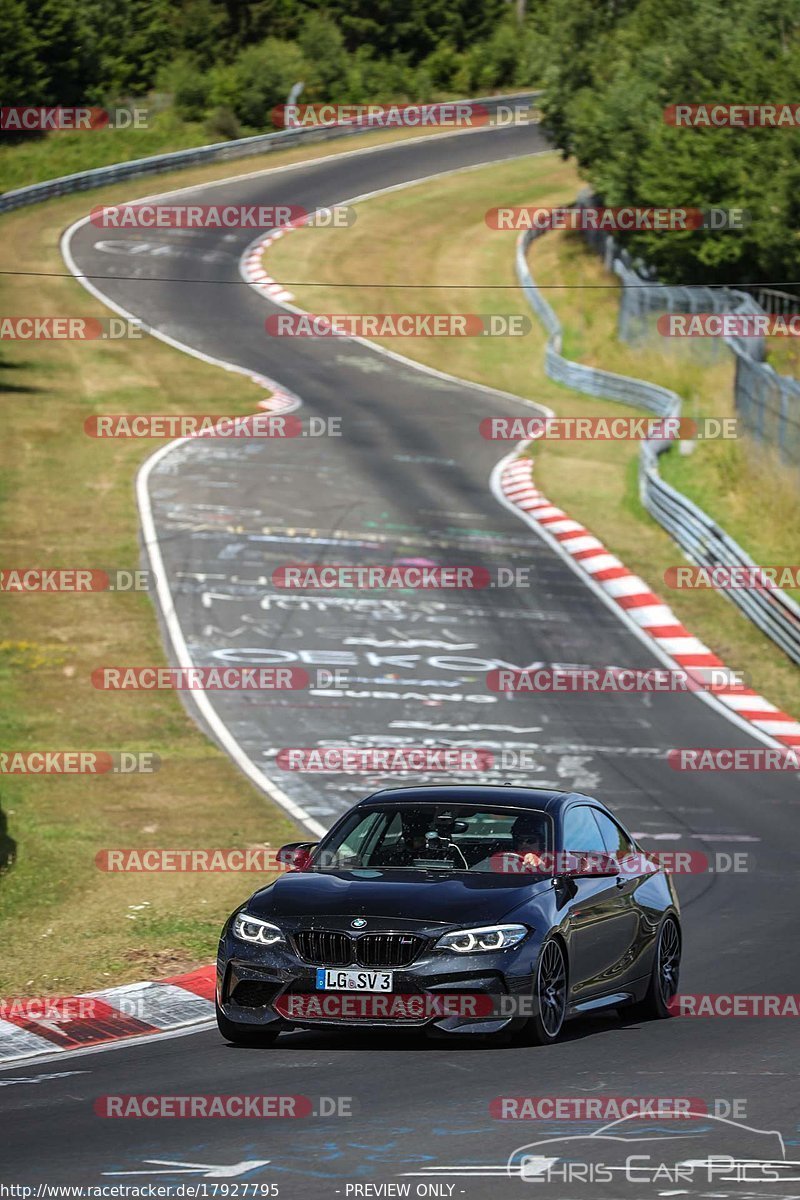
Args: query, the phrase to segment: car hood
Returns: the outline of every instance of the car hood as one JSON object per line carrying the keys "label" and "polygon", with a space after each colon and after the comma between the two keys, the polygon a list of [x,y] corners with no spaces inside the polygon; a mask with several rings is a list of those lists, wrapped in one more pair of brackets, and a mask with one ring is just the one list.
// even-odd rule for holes
{"label": "car hood", "polygon": [[262,918],[308,919],[363,916],[387,920],[415,921],[427,924],[486,924],[501,919],[537,894],[552,887],[549,879],[509,876],[502,879],[488,872],[471,874],[396,870],[386,871],[363,871],[290,872],[254,894],[246,904],[247,911]]}

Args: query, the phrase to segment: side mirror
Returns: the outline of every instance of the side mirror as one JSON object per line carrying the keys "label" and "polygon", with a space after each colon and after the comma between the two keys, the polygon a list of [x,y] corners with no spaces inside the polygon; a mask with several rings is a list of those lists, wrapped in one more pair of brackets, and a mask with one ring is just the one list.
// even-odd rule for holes
{"label": "side mirror", "polygon": [[289,843],[277,850],[276,859],[278,866],[286,870],[301,871],[307,869],[311,861],[312,853],[316,843]]}
{"label": "side mirror", "polygon": [[583,852],[579,851],[567,852],[566,870],[562,873],[569,877],[612,877],[620,875],[620,868],[614,855],[605,852],[595,851]]}

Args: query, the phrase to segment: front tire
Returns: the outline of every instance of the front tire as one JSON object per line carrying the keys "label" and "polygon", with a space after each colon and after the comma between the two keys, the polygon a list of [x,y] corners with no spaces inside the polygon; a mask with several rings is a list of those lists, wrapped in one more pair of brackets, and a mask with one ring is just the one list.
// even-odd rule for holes
{"label": "front tire", "polygon": [[567,1004],[567,963],[565,953],[559,940],[550,938],[543,943],[537,965],[534,983],[537,1011],[528,1021],[522,1033],[522,1040],[529,1044],[540,1045],[552,1044],[558,1039],[565,1019]]}
{"label": "front tire", "polygon": [[679,926],[674,917],[668,915],[660,928],[648,989],[643,999],[627,1007],[627,1014],[639,1020],[667,1019],[673,1015],[669,1006],[678,989],[681,953],[681,938]]}
{"label": "front tire", "polygon": [[226,1040],[236,1045],[251,1046],[265,1046],[272,1045],[278,1037],[279,1032],[254,1026],[239,1024],[231,1021],[220,1011],[219,1006],[215,1002],[215,1010],[217,1023],[220,1034]]}

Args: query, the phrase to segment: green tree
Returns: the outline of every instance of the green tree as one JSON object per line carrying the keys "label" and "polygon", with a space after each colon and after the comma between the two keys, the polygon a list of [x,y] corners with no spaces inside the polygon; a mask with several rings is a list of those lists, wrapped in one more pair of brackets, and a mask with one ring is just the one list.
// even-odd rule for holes
{"label": "green tree", "polygon": [[4,0],[0,5],[0,92],[5,106],[13,106],[40,101],[43,71],[40,60],[38,39],[32,27],[24,0]]}
{"label": "green tree", "polygon": [[306,85],[304,96],[311,100],[315,98],[335,99],[341,95],[346,85],[349,67],[349,56],[345,48],[343,35],[337,25],[322,12],[309,13],[301,29],[298,41],[300,50],[307,64],[305,81]]}
{"label": "green tree", "polygon": [[42,0],[29,6],[29,17],[37,43],[37,56],[41,77],[41,101],[46,104],[69,106],[83,104],[96,85],[100,76],[95,29],[78,0]]}
{"label": "green tree", "polygon": [[214,107],[229,108],[243,125],[260,130],[269,127],[272,110],[285,102],[292,85],[304,76],[307,66],[296,43],[270,38],[241,52],[231,65],[214,67],[210,73],[210,102]]}
{"label": "green tree", "polygon": [[746,0],[697,0],[689,9],[680,0],[644,0],[597,10],[586,0],[551,0],[547,39],[549,63],[543,107],[548,130],[564,153],[573,155],[605,203],[615,205],[716,207],[748,210],[751,219],[745,229],[630,234],[622,239],[634,253],[642,255],[666,281],[733,283],[796,279],[800,260],[800,241],[797,234],[798,131],[779,129],[676,128],[665,121],[664,108],[675,103],[753,103],[788,100],[800,93],[800,2],[767,0],[757,9]]}

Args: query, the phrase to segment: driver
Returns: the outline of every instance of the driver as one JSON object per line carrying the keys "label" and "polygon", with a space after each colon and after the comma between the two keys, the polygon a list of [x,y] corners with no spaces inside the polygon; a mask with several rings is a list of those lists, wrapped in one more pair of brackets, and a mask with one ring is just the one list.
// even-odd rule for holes
{"label": "driver", "polygon": [[545,831],[542,826],[540,818],[526,814],[517,818],[511,830],[513,853],[520,857],[522,861],[522,868],[535,871],[541,869],[546,845]]}
{"label": "driver", "polygon": [[514,822],[511,828],[511,849],[497,852],[474,865],[473,870],[479,870],[513,874],[526,873],[539,873],[545,870],[547,840],[546,831],[541,818],[536,814],[522,814]]}

